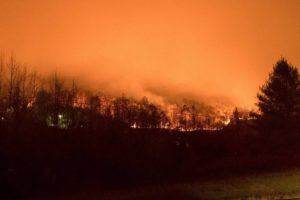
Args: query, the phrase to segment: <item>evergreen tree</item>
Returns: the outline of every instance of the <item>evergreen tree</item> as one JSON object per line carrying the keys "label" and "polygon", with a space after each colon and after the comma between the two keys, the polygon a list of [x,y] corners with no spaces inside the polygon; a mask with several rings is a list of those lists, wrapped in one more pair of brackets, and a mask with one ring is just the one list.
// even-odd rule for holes
{"label": "evergreen tree", "polygon": [[297,68],[288,63],[286,59],[281,58],[275,65],[266,82],[260,89],[260,91],[257,96],[258,100],[257,104],[260,112],[258,116],[264,127],[276,129],[284,129],[288,127],[292,127],[296,123],[299,116],[300,100],[300,87],[299,74]]}

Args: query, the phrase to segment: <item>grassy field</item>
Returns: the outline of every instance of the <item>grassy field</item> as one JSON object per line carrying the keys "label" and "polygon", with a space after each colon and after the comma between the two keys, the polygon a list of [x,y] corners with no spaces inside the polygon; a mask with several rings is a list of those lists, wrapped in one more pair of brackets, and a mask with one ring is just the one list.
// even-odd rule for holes
{"label": "grassy field", "polygon": [[223,180],[176,184],[170,184],[151,186],[140,187],[128,189],[120,190],[86,192],[82,192],[75,194],[42,199],[34,199],[37,200],[80,200],[84,199],[93,200],[99,199],[108,200],[122,200],[155,199],[199,199],[203,200],[208,199],[281,199],[291,199],[300,198],[300,170],[292,170],[283,172],[255,175],[236,178],[222,179]]}

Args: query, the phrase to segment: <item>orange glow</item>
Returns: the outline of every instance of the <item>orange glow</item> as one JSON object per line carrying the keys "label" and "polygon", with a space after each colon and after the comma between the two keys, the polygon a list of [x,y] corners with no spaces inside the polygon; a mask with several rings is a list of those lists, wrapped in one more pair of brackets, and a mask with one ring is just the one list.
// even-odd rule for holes
{"label": "orange glow", "polygon": [[255,97],[259,87],[263,83],[276,60],[282,56],[286,57],[294,66],[300,66],[300,1],[296,0],[245,1],[229,1],[155,0],[151,1],[133,0],[109,0],[103,1],[83,0],[0,0],[0,50],[9,53],[13,52],[18,60],[35,67],[40,71],[47,73],[56,70],[65,74],[79,77],[93,88],[111,92],[115,94],[125,93],[140,98],[145,95],[157,102],[162,104],[180,97],[190,98],[199,101],[206,101],[216,105],[222,104],[243,106],[250,107],[254,105]]}

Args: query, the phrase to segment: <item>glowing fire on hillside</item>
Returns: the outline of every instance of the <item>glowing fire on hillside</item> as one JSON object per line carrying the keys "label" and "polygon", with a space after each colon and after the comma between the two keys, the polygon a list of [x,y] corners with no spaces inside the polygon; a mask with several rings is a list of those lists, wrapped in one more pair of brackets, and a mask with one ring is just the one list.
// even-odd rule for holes
{"label": "glowing fire on hillside", "polygon": [[[173,105],[168,105],[163,108],[163,113],[164,111],[168,120],[162,121],[160,123],[156,128],[176,130],[184,132],[190,132],[200,130],[221,130],[225,126],[230,125],[230,114],[229,109],[220,109],[210,113],[195,109],[193,106],[189,107],[185,105],[181,106],[175,104],[171,104]],[[97,106],[97,112],[102,115],[110,116],[110,117],[114,118],[116,114],[115,106],[116,106],[114,102],[117,98],[103,95],[96,96],[98,103],[93,102],[89,99],[87,95],[83,94],[77,94],[73,105],[74,107],[83,108],[88,108],[92,106],[91,104],[96,104],[93,106]],[[134,129],[142,128],[137,121],[131,119],[130,127]],[[139,109],[139,104],[136,102],[129,102],[127,106],[128,106],[132,109]]]}
{"label": "glowing fire on hillside", "polygon": [[[154,126],[144,126],[134,118],[129,120],[124,118],[123,120],[126,121],[127,120],[130,127],[134,129],[145,128],[159,128],[164,129],[177,130],[183,132],[190,132],[200,130],[221,130],[226,126],[230,124],[231,120],[230,118],[231,114],[230,109],[218,108],[209,108],[212,110],[202,110],[197,108],[193,105],[185,105],[171,104],[161,108],[160,112],[165,113],[165,118],[162,118],[158,124]],[[116,118],[122,116],[129,116],[125,113],[121,114],[117,112],[139,113],[145,105],[141,105],[141,103],[132,99],[128,99],[124,97],[121,98],[120,105],[117,104],[117,98],[104,95],[95,96],[91,97],[83,93],[78,93],[73,100],[72,106],[76,108],[87,109],[93,109],[100,115],[112,118]],[[32,99],[27,106],[32,107],[36,99]],[[67,115],[64,115],[64,118],[67,118]],[[156,106],[159,108],[161,106]]]}

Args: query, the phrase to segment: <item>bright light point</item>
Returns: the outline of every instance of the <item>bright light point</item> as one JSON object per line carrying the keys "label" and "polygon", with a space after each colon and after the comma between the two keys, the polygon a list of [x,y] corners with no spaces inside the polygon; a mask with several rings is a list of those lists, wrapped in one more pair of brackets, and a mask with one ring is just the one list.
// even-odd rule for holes
{"label": "bright light point", "polygon": [[131,127],[132,128],[137,128],[137,126],[135,122]]}
{"label": "bright light point", "polygon": [[226,125],[228,125],[230,122],[231,121],[229,117],[228,119],[226,119],[223,123]]}
{"label": "bright light point", "polygon": [[62,117],[62,115],[60,114],[58,116],[60,120]]}

